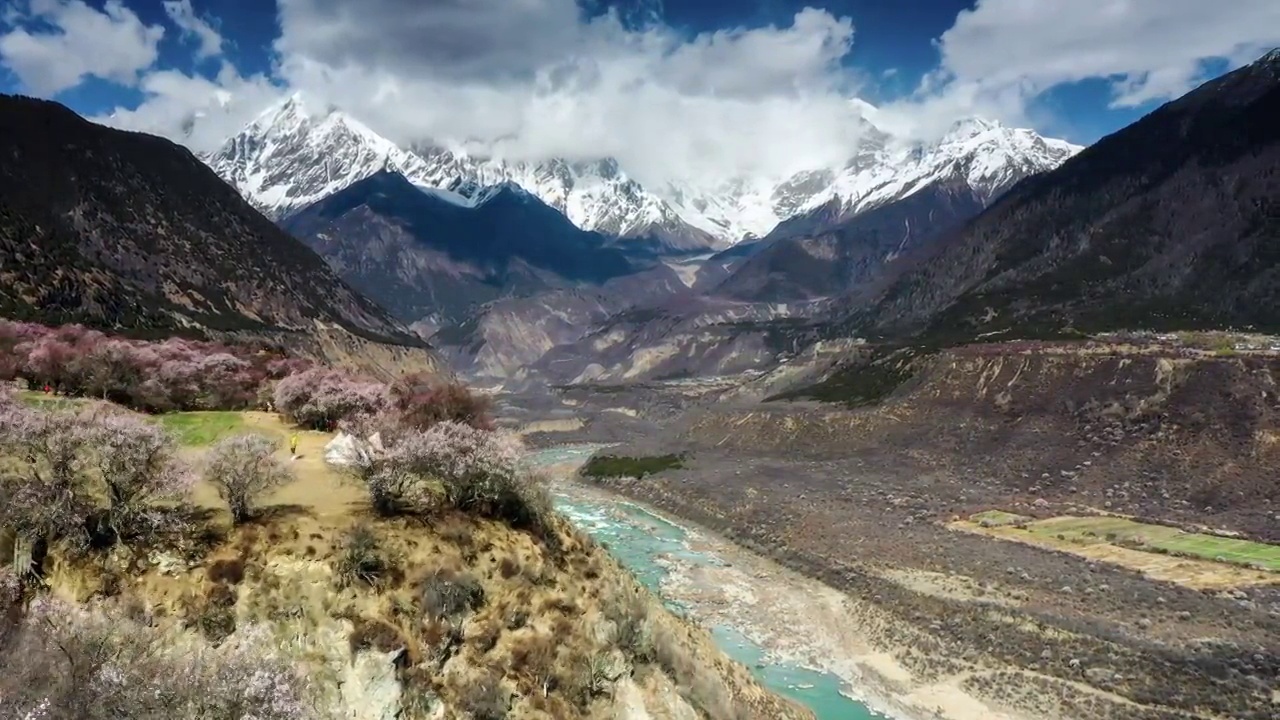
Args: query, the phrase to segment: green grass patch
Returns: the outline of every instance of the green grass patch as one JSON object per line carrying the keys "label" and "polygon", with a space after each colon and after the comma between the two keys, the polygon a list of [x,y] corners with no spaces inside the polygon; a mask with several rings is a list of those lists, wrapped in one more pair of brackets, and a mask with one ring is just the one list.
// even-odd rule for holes
{"label": "green grass patch", "polygon": [[837,370],[820,382],[768,397],[765,402],[789,400],[813,400],[825,403],[841,404],[851,408],[864,407],[878,404],[915,377],[918,371],[917,360],[929,353],[918,348],[900,348],[876,351],[873,355],[851,365]]}
{"label": "green grass patch", "polygon": [[86,401],[82,399],[49,394],[39,391],[19,391],[17,395],[19,400],[26,405],[46,410],[61,410],[73,408]]}
{"label": "green grass patch", "polygon": [[[176,437],[183,446],[203,446],[210,445],[225,437],[246,432],[246,426],[242,411],[194,411],[141,416],[151,421],[157,422]],[[90,401],[84,398],[50,395],[37,391],[19,391],[18,396],[20,401],[32,407],[53,411],[72,410]]]}
{"label": "green grass patch", "polygon": [[1280,546],[1206,534],[1186,532],[1173,527],[1146,524],[1115,517],[1084,517],[1064,516],[1030,523],[1027,528],[1030,533],[1086,544],[1105,542],[1141,550],[1263,568],[1272,571],[1280,572]]}
{"label": "green grass patch", "polygon": [[189,446],[203,446],[212,444],[225,437],[245,432],[245,425],[242,413],[231,411],[208,411],[173,413],[156,416],[157,421],[177,438],[181,444]]}
{"label": "green grass patch", "polygon": [[684,455],[668,454],[669,455],[637,457],[605,455],[593,457],[584,464],[580,472],[584,476],[598,479],[628,477],[642,478],[648,475],[659,473],[667,470],[684,468]]}
{"label": "green grass patch", "polygon": [[995,527],[1013,525],[1032,522],[1034,518],[1020,515],[999,510],[990,510],[970,515],[970,520],[978,523],[985,527]]}

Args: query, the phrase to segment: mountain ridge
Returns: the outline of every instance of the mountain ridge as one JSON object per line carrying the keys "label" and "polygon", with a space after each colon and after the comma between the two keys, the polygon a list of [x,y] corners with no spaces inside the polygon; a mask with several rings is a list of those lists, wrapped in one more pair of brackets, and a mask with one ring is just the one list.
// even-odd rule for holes
{"label": "mountain ridge", "polygon": [[1066,328],[1239,326],[1280,327],[1274,308],[1280,295],[1280,259],[1275,238],[1280,237],[1280,209],[1273,200],[1279,195],[1280,130],[1270,119],[1280,115],[1280,56],[1272,52],[1249,65],[1208,82],[1093,145],[1052,172],[1026,179],[980,216],[939,243],[936,252],[889,285],[870,308],[846,318],[842,328],[863,328],[900,335],[926,328],[928,333],[1059,332]]}
{"label": "mountain ridge", "polygon": [[75,322],[128,331],[306,332],[328,324],[371,340],[411,346],[426,347],[383,310],[342,282],[319,257],[257,212],[185,148],[158,137],[95,125],[59,103],[18,96],[0,96],[0,147],[7,159],[0,168],[0,306],[8,316],[58,323]]}
{"label": "mountain ridge", "polygon": [[415,184],[471,197],[490,185],[512,180],[567,216],[576,226],[651,246],[656,252],[693,253],[718,250],[746,239],[765,237],[782,221],[838,199],[850,215],[909,194],[922,185],[963,168],[976,186],[993,196],[1003,189],[1002,179],[1044,169],[1079,151],[1079,146],[976,118],[961,121],[936,143],[906,141],[882,131],[864,116],[874,110],[864,104],[851,106],[850,122],[866,126],[864,146],[840,168],[807,170],[776,182],[759,178],[732,179],[703,188],[670,183],[660,188],[646,188],[628,175],[613,158],[571,162],[556,158],[535,162],[492,159],[429,143],[400,147],[341,110],[313,113],[298,93],[268,108],[215,152],[202,158],[263,212],[277,221],[357,180],[386,168],[401,172]]}
{"label": "mountain ridge", "polygon": [[289,216],[283,226],[319,253],[340,274],[407,323],[427,319],[459,320],[474,307],[496,299],[561,287],[594,286],[638,270],[640,266],[600,234],[580,230],[564,216],[513,182],[493,185],[471,198],[415,185],[401,173],[383,169]]}
{"label": "mountain ridge", "polygon": [[573,163],[557,159],[541,163],[511,162],[481,158],[430,145],[402,149],[346,113],[336,110],[320,115],[313,113],[298,92],[264,111],[216,151],[203,157],[206,163],[268,216],[279,221],[359,180],[385,169],[398,171],[417,185],[448,191],[470,199],[490,186],[513,181],[571,219],[580,229],[642,240],[675,252],[707,249],[720,242],[709,234],[684,222],[666,203],[647,192],[609,160]]}

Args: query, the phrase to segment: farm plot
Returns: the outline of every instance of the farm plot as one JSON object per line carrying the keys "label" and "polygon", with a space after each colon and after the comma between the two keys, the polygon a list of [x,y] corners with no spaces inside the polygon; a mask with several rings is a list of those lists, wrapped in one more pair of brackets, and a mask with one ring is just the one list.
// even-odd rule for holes
{"label": "farm plot", "polygon": [[976,514],[966,520],[949,523],[948,528],[1077,555],[1122,566],[1139,572],[1153,579],[1180,584],[1197,589],[1215,589],[1274,584],[1280,584],[1280,546],[1181,530],[1177,528],[1144,523],[1117,516],[1062,516],[1040,520],[996,510]]}

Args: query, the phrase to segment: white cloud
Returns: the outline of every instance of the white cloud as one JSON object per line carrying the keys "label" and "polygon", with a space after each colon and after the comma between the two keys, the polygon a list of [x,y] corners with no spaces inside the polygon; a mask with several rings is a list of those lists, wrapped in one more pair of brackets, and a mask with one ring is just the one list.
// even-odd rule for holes
{"label": "white cloud", "polygon": [[265,76],[257,75],[248,78],[241,76],[231,64],[224,62],[218,74],[212,80],[171,70],[160,70],[147,74],[139,86],[147,97],[142,105],[133,110],[122,108],[93,120],[112,126],[167,136],[197,151],[215,148],[235,133],[280,96],[282,89]]}
{"label": "white cloud", "polygon": [[938,41],[942,64],[926,81],[921,96],[897,109],[914,116],[917,128],[928,132],[960,114],[979,113],[1024,122],[1029,102],[1054,87],[1092,79],[1104,79],[1112,84],[1112,107],[1130,107],[1175,98],[1207,80],[1205,61],[1225,60],[1232,68],[1251,61],[1280,42],[1280,3],[1275,0],[1094,0],[1087,2],[1060,2],[1056,0],[979,0],[974,9],[960,12],[955,23]]}
{"label": "white cloud", "polygon": [[197,15],[190,0],[166,0],[163,4],[164,10],[174,24],[182,30],[185,36],[193,38],[198,42],[197,57],[203,59],[221,55],[223,39],[220,33],[213,27],[209,21]]}
{"label": "white cloud", "polygon": [[350,110],[397,141],[474,139],[513,158],[613,156],[642,182],[755,174],[780,175],[809,165],[841,163],[857,145],[859,131],[845,93],[840,63],[852,44],[852,22],[815,8],[799,11],[788,26],[724,30],[689,38],[659,24],[629,31],[613,14],[586,20],[573,0],[455,0],[426,4],[395,0],[370,0],[358,6],[333,0],[281,0],[280,74],[288,84],[318,99]]}
{"label": "white cloud", "polygon": [[[808,7],[783,26],[734,28],[693,36],[651,21],[658,2],[642,3],[644,23],[582,13],[578,0],[278,0],[279,28],[271,76],[244,77],[227,62],[212,80],[163,69],[145,74],[143,105],[114,113],[111,123],[175,137],[198,150],[210,150],[282,93],[301,90],[312,106],[336,105],[400,143],[432,140],[521,159],[612,157],[646,185],[674,180],[709,184],[740,176],[781,176],[798,169],[842,164],[856,149],[863,126],[854,120],[855,72],[845,65],[855,37],[851,20]],[[1200,0],[981,0],[936,41],[941,61],[912,98],[882,107],[875,121],[910,135],[935,135],[957,119],[974,113],[1024,125],[1037,97],[1057,86],[1100,77],[1111,84],[1118,108],[1176,96],[1205,79],[1203,61],[1217,57],[1241,65],[1280,40],[1280,1],[1230,0],[1230,9]],[[197,16],[188,0],[169,0],[165,9],[178,27],[198,40],[201,57],[216,57],[222,41],[215,24]],[[86,60],[59,73],[17,69],[0,38],[0,54],[31,87],[56,92],[101,67]],[[109,0],[105,14],[90,10],[78,0],[34,0],[36,5],[142,24],[115,0]],[[155,60],[152,54],[108,74],[128,78]]]}
{"label": "white cloud", "polygon": [[29,92],[41,95],[52,95],[75,86],[90,75],[127,85],[136,84],[139,72],[152,66],[158,58],[157,46],[164,33],[162,26],[148,26],[118,0],[107,0],[100,11],[78,0],[31,0],[25,11],[16,9],[7,19],[14,26],[21,21],[41,23],[34,29],[15,27],[0,37],[0,59],[18,78]]}

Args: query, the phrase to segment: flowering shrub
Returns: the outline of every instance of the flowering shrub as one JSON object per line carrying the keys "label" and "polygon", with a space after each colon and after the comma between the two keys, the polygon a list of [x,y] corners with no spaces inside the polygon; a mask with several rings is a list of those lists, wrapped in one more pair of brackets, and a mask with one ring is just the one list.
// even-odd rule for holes
{"label": "flowering shrub", "polygon": [[487,431],[445,420],[424,431],[405,430],[384,436],[384,448],[373,452],[370,461],[356,471],[366,485],[375,510],[385,515],[431,511],[438,507],[447,507],[509,522],[512,526],[533,530],[549,541],[555,537],[551,504],[545,490],[521,463],[521,448],[515,436]]}
{"label": "flowering shrub", "polygon": [[306,361],[286,358],[274,351],[179,339],[152,342],[110,337],[74,324],[53,329],[34,324],[0,321],[0,380],[25,379],[31,388],[49,388],[65,395],[101,398],[147,412],[246,408],[256,405],[263,388],[270,382],[306,368]]}
{"label": "flowering shrub", "polygon": [[189,491],[194,477],[176,456],[175,443],[167,433],[140,420],[103,407],[92,408],[80,414],[31,408],[7,398],[0,399],[0,456],[13,460],[0,465],[0,524],[30,540],[63,538],[75,541],[147,538],[166,528],[164,513],[154,505],[155,500],[180,498]]}
{"label": "flowering shrub", "polygon": [[166,520],[172,516],[158,510],[155,502],[186,497],[197,479],[193,469],[176,456],[176,444],[172,436],[161,428],[132,415],[108,409],[89,413],[81,418],[88,430],[87,435],[93,446],[92,456],[96,463],[107,504],[104,517],[106,527],[114,537],[149,536],[166,528]]}
{"label": "flowering shrub", "polygon": [[233,521],[237,524],[247,521],[252,517],[254,503],[262,495],[293,480],[292,471],[275,456],[276,443],[262,435],[248,434],[223,439],[210,450],[207,461],[206,477],[218,490],[221,497],[228,502]]}
{"label": "flowering shrub", "polygon": [[402,376],[392,383],[389,389],[389,403],[399,418],[399,422],[407,427],[425,430],[439,423],[448,421],[488,430],[493,429],[489,399],[472,392],[466,385],[455,381],[444,381],[433,373],[419,372]]}
{"label": "flowering shrub", "polygon": [[319,706],[314,689],[275,648],[277,644],[262,630],[248,627],[215,648],[202,643],[184,642],[161,629],[144,626],[117,614],[39,599],[34,604],[6,649],[11,657],[22,657],[22,662],[8,664],[0,679],[0,718],[49,719],[61,718],[155,720],[194,718],[237,720],[299,720],[332,717]]}
{"label": "flowering shrub", "polygon": [[14,459],[0,468],[0,525],[30,539],[72,537],[83,539],[85,525],[92,508],[88,494],[87,457],[92,445],[87,429],[75,416],[68,413],[41,412],[10,401],[0,404],[0,456]]}
{"label": "flowering shrub", "polygon": [[314,429],[327,430],[341,420],[360,413],[376,413],[385,406],[386,388],[382,383],[357,377],[342,369],[330,368],[314,368],[285,377],[276,384],[274,402],[277,411],[296,424]]}

